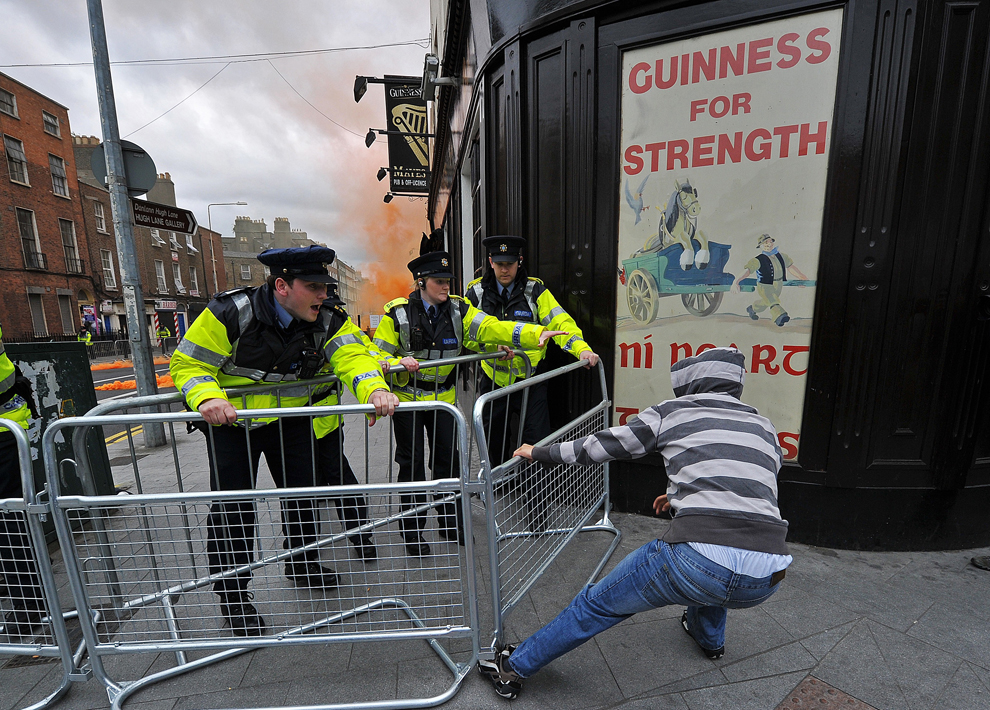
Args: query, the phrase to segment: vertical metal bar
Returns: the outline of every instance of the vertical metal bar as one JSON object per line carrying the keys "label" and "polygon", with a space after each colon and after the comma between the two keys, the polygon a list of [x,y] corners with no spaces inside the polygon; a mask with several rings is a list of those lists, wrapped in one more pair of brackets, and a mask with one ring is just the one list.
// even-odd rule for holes
{"label": "vertical metal bar", "polygon": [[[133,365],[138,396],[158,394],[150,339],[144,316],[144,300],[133,232],[126,176],[120,140],[101,0],[87,0],[87,6],[98,100],[103,134],[108,184],[121,273],[122,290],[129,338],[131,342]],[[165,445],[165,436],[162,424],[148,422],[143,429],[145,445],[151,448]]]}

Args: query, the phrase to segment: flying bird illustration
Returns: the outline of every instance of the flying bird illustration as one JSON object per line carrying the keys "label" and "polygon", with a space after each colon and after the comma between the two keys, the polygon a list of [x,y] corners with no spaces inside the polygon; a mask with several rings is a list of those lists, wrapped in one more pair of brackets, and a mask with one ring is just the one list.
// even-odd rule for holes
{"label": "flying bird illustration", "polygon": [[635,192],[630,192],[629,179],[626,179],[625,188],[625,198],[630,207],[635,212],[636,218],[635,225],[641,221],[641,213],[645,210],[643,198],[643,192],[650,175],[648,174],[640,184]]}

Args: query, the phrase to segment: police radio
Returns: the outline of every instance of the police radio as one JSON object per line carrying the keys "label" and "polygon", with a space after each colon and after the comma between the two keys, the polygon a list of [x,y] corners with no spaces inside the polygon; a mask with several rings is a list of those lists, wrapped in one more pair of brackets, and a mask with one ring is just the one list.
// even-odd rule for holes
{"label": "police radio", "polygon": [[299,379],[309,379],[315,377],[317,373],[323,364],[324,360],[322,352],[313,348],[304,348],[301,354],[302,364],[299,374]]}
{"label": "police radio", "polygon": [[421,326],[418,325],[411,328],[410,337],[410,350],[416,352],[424,349],[425,341],[425,336]]}

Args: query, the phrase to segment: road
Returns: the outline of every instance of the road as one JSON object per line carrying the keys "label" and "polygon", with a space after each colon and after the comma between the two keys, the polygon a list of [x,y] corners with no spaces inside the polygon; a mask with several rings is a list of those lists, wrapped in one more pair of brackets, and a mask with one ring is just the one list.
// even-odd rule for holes
{"label": "road", "polygon": [[[93,381],[96,387],[119,380],[123,382],[134,379],[134,369],[129,367],[92,371]],[[96,390],[95,394],[98,402],[114,399],[124,399],[135,395],[135,390]],[[106,425],[104,429],[104,436],[109,444],[114,442],[124,434],[125,429],[123,425]],[[168,374],[168,364],[155,365],[155,371],[159,376]],[[175,388],[159,388],[159,394],[175,393]],[[132,434],[139,434],[141,429],[138,425],[132,428]]]}

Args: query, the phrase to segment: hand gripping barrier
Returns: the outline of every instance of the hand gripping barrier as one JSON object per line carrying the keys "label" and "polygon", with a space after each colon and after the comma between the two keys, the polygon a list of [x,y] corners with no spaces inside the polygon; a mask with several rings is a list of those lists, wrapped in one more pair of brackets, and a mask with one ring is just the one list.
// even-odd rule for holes
{"label": "hand gripping barrier", "polygon": [[16,481],[0,480],[6,490],[20,488],[23,497],[0,499],[0,573],[4,580],[4,588],[0,588],[0,655],[54,657],[61,661],[61,674],[56,689],[22,710],[39,710],[47,707],[65,695],[72,681],[86,679],[89,675],[79,670],[84,648],[81,644],[74,655],[65,622],[76,615],[74,611],[63,612],[49,555],[42,523],[50,512],[49,506],[41,503],[34,484],[29,441],[25,432],[16,422],[0,418],[0,437],[13,439],[9,445],[5,442],[0,449],[0,456],[7,457],[1,463],[0,479],[7,474],[17,475]]}
{"label": "hand gripping barrier", "polygon": [[[399,409],[425,416],[443,413],[452,418],[459,452],[456,478],[404,483],[263,488],[286,471],[285,456],[251,464],[255,489],[209,491],[210,465],[216,467],[220,433],[210,426],[212,460],[207,462],[202,439],[195,432],[167,449],[145,455],[140,464],[155,468],[183,458],[173,490],[113,496],[65,496],[60,493],[61,478],[74,471],[86,480],[80,460],[55,461],[54,440],[93,426],[202,421],[197,412],[89,416],[63,419],[49,426],[43,442],[53,515],[94,676],[106,686],[114,710],[138,689],[255,649],[417,639],[425,641],[454,678],[444,692],[426,697],[327,704],[316,708],[404,708],[437,705],[451,698],[478,657],[480,639],[471,516],[454,504],[481,490],[468,476],[467,426],[459,409],[445,402],[403,403]],[[279,437],[292,428],[292,419],[332,416],[361,418],[374,411],[370,405],[329,406],[239,410],[240,419],[274,419]],[[247,590],[265,624],[264,635],[234,636],[226,625],[224,607],[216,591]],[[454,533],[455,518],[463,531],[464,551],[454,542],[436,542],[419,556],[408,555],[403,529],[435,508],[444,526],[438,533]],[[134,680],[119,680],[113,670],[118,656],[174,653],[175,665]],[[337,586],[299,566],[301,561],[335,569]],[[378,560],[368,562],[359,558],[360,541],[373,538]],[[240,428],[249,447],[262,442],[266,429]],[[338,699],[348,688],[328,682],[327,695]],[[164,402],[134,398],[129,406],[159,405]],[[163,488],[160,480],[147,479],[143,488]],[[140,466],[131,443],[133,468]],[[361,509],[356,520],[345,511]],[[313,480],[324,474],[314,465]]]}
{"label": "hand gripping barrier", "polygon": [[[576,362],[482,395],[474,404],[473,420],[481,461],[481,469],[487,513],[488,539],[492,605],[494,614],[494,645],[504,645],[504,622],[513,609],[578,533],[592,531],[607,531],[615,536],[587,581],[594,581],[620,542],[621,533],[610,521],[608,463],[588,467],[544,464],[515,457],[499,465],[493,465],[488,445],[491,422],[486,423],[486,408],[494,401],[520,393],[585,366],[584,362]],[[597,366],[602,397],[597,405],[537,443],[543,445],[582,437],[606,428],[610,404],[603,366]],[[604,512],[596,524],[588,524],[600,509]]]}

